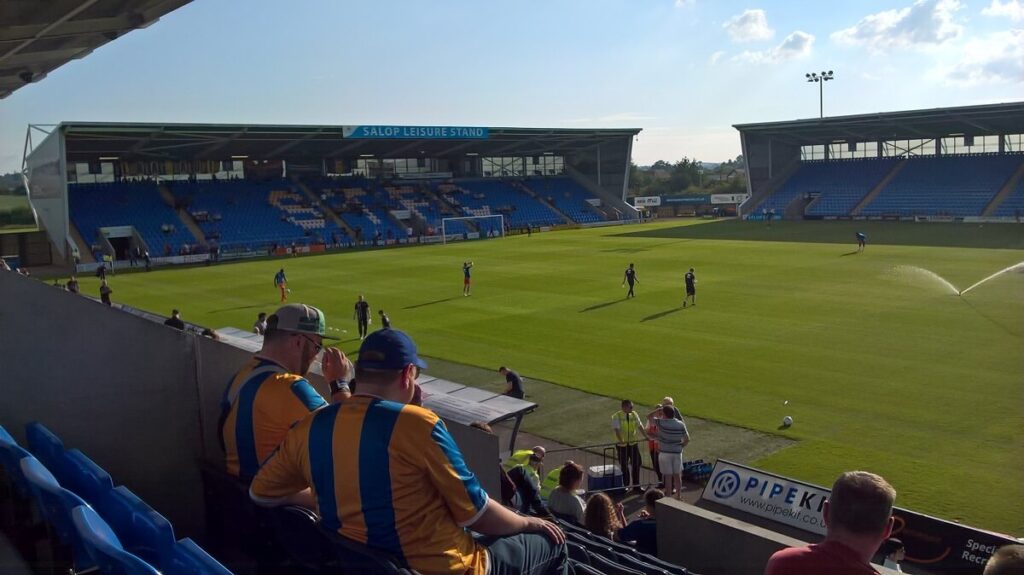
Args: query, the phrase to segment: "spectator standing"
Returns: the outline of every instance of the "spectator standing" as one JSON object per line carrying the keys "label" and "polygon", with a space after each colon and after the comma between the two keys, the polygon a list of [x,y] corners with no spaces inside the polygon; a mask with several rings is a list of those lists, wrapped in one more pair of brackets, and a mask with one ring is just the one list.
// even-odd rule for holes
{"label": "spectator standing", "polygon": [[79,293],[80,289],[78,280],[77,280],[76,276],[72,275],[66,285],[66,289],[70,292],[75,293]]}
{"label": "spectator standing", "polygon": [[582,498],[577,493],[581,486],[584,475],[582,466],[572,461],[566,461],[559,473],[559,484],[550,494],[548,498],[548,508],[553,514],[561,519],[568,520],[578,525],[583,525],[586,505]]}
{"label": "spectator standing", "polygon": [[164,323],[164,325],[180,330],[185,330],[185,325],[183,321],[180,317],[180,313],[178,309],[173,309],[171,315]]}
{"label": "spectator standing", "polygon": [[501,366],[498,371],[505,377],[507,386],[503,394],[512,397],[519,399],[524,399],[525,393],[522,378],[516,371],[509,369],[505,366]]}
{"label": "spectator standing", "polygon": [[655,420],[661,417],[661,412],[658,408],[647,414],[647,419],[646,417],[649,454],[651,459],[652,467],[657,477],[660,487],[664,485],[663,478],[659,463],[659,445],[657,439],[657,428]]}
{"label": "spectator standing", "polygon": [[[325,336],[325,317],[318,308],[301,304],[291,304],[282,307],[269,317],[262,347],[235,375],[226,389],[221,404],[220,437],[228,473],[250,481],[262,462],[277,448],[290,428],[310,412],[328,404],[304,377],[321,350],[325,339],[336,339]],[[339,401],[348,397],[352,366],[345,356],[336,348],[326,348],[321,362],[324,377],[329,383],[333,401]]]}
{"label": "spectator standing", "polygon": [[665,396],[661,402],[661,406],[671,406],[673,411],[673,418],[682,420],[681,414],[677,408],[675,408],[673,398],[669,396]]}
{"label": "spectator standing", "polygon": [[253,332],[260,335],[265,335],[267,327],[267,314],[264,312],[259,312],[256,320],[253,325]]}
{"label": "spectator standing", "polygon": [[391,322],[389,317],[382,308],[378,311],[379,317],[380,315],[381,327],[383,329],[389,329],[391,326]]}
{"label": "spectator standing", "polygon": [[[434,412],[409,404],[414,397],[419,370],[426,367],[412,339],[397,329],[374,331],[362,343],[356,368],[357,392],[343,404],[333,405],[310,415],[290,430],[284,442],[259,471],[249,492],[256,503],[267,506],[299,504],[317,508],[324,526],[354,540],[366,542],[398,557],[403,563],[424,574],[568,574],[564,534],[553,524],[538,518],[520,516],[487,497],[443,423]],[[467,528],[488,537],[479,541],[468,533]]]}
{"label": "spectator standing", "polygon": [[656,524],[655,520],[656,502],[666,495],[659,489],[650,489],[644,493],[645,508],[640,512],[639,517],[618,531],[617,535],[619,540],[624,542],[635,541],[638,551],[655,556],[658,552]]}
{"label": "spectator standing", "polygon": [[640,436],[648,438],[638,415],[634,410],[632,400],[624,399],[621,403],[621,410],[612,415],[612,425],[616,438],[616,448],[625,488],[631,487],[637,491],[641,491],[640,482],[640,467],[641,463],[638,442]]}
{"label": "spectator standing", "polygon": [[149,252],[147,251],[149,250],[145,251],[143,255],[143,259],[145,263],[145,271],[149,272],[150,270],[151,272],[151,258]]}
{"label": "spectator standing", "polygon": [[611,540],[616,540],[616,534],[623,526],[625,522],[621,504],[614,504],[609,496],[603,493],[595,493],[587,503],[584,515],[584,527],[592,533]]}
{"label": "spectator standing", "polygon": [[826,527],[826,537],[822,543],[780,550],[771,556],[764,571],[765,575],[798,575],[827,573],[831,575],[879,575],[869,562],[883,541],[889,538],[893,525],[892,510],[896,494],[895,489],[880,476],[865,471],[852,471],[841,474],[833,485],[831,493],[823,508],[823,516]]}
{"label": "spectator standing", "polygon": [[662,417],[654,420],[656,428],[659,447],[659,466],[665,482],[666,492],[670,494],[674,493],[677,499],[681,499],[682,485],[681,481],[682,463],[682,450],[690,441],[685,422],[672,416],[677,412],[673,405],[664,405],[660,408]]}
{"label": "spectator standing", "polygon": [[110,306],[112,305],[110,296],[113,290],[111,289],[106,280],[107,279],[101,279],[101,284],[99,289],[101,301],[104,304]]}

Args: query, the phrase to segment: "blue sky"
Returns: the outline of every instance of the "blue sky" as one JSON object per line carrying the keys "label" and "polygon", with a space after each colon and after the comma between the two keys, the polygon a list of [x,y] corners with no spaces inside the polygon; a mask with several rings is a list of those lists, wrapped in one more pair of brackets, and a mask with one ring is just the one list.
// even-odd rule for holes
{"label": "blue sky", "polygon": [[1024,0],[907,0],[840,2],[669,0],[420,1],[367,0],[196,0],[146,29],[135,31],[0,101],[0,172],[19,169],[26,124],[68,121],[127,121],[257,123],[469,125],[547,127],[643,127],[633,155],[640,165],[684,156],[719,162],[741,153],[734,123],[783,120],[818,116],[818,89],[804,81],[805,72],[833,69],[837,79],[825,86],[825,115],[835,115],[1024,100]]}

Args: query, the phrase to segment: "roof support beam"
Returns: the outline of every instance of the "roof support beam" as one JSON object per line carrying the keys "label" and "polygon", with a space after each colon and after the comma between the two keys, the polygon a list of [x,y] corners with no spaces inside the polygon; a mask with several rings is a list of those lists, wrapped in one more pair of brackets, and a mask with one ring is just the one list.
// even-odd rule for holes
{"label": "roof support beam", "polygon": [[69,11],[60,18],[39,30],[36,34],[31,37],[26,39],[0,56],[0,64],[6,64],[8,60],[36,40],[42,37],[50,31],[56,28],[62,24],[72,19],[78,14],[93,6],[99,0],[85,0],[75,8]]}

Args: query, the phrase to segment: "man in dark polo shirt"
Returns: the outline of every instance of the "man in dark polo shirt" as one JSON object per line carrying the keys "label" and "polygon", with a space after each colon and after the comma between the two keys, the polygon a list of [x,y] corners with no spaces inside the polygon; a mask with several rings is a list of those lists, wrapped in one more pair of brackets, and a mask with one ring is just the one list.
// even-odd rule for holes
{"label": "man in dark polo shirt", "polygon": [[521,376],[515,371],[502,366],[498,371],[506,377],[507,387],[503,394],[512,397],[519,399],[524,399],[525,393]]}
{"label": "man in dark polo shirt", "polygon": [[896,495],[895,489],[880,476],[864,471],[844,472],[834,483],[831,493],[822,511],[827,530],[824,542],[806,546],[783,549],[772,555],[765,568],[764,575],[878,575],[878,571],[869,562],[881,544],[890,536],[893,525],[892,509]]}

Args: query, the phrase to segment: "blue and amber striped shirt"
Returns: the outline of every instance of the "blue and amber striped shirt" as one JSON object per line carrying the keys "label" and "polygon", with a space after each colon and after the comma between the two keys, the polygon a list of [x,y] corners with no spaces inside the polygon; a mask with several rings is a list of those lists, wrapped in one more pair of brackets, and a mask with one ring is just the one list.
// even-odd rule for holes
{"label": "blue and amber striped shirt", "polygon": [[231,380],[222,399],[221,434],[227,472],[247,480],[253,478],[260,465],[284,439],[288,430],[310,412],[328,404],[303,376],[289,373],[283,367],[269,359],[254,357]]}
{"label": "blue and amber striped shirt", "polygon": [[294,427],[276,453],[263,466],[250,487],[254,499],[278,499],[312,486],[322,522],[350,539],[393,553],[419,572],[433,574],[487,574],[487,552],[463,529],[480,518],[488,503],[488,496],[468,467],[443,422],[429,409],[359,395],[316,412]]}

